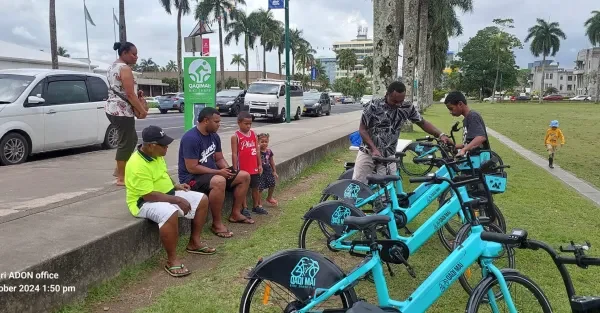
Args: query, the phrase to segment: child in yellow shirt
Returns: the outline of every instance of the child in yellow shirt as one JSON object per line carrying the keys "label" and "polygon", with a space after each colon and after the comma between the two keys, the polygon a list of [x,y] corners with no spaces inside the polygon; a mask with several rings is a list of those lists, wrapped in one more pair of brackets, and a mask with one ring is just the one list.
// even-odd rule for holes
{"label": "child in yellow shirt", "polygon": [[565,144],[565,140],[564,136],[562,132],[559,128],[559,123],[556,119],[550,122],[550,127],[546,132],[546,134],[544,142],[546,147],[549,154],[549,167],[554,169],[553,162],[555,154],[558,149],[559,145],[559,139],[561,146]]}

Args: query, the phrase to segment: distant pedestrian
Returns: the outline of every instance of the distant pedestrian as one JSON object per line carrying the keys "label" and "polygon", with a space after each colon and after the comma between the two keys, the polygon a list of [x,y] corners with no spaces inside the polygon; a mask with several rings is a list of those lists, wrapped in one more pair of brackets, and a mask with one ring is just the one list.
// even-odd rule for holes
{"label": "distant pedestrian", "polygon": [[548,160],[550,169],[555,167],[553,165],[555,154],[558,150],[559,146],[559,140],[561,146],[565,144],[565,139],[563,134],[560,128],[559,129],[559,124],[558,120],[552,120],[549,125],[550,127],[546,132],[544,143],[549,154]]}
{"label": "distant pedestrian", "polygon": [[105,107],[105,113],[111,124],[116,127],[118,135],[118,147],[116,153],[116,168],[113,174],[117,178],[116,183],[119,186],[124,186],[125,165],[135,149],[138,139],[135,127],[135,118],[144,119],[147,115],[148,107],[141,90],[138,90],[138,86],[130,66],[136,64],[137,60],[137,48],[131,42],[120,43],[118,42],[114,44],[113,49],[118,51],[119,58],[111,64],[108,70],[107,77],[109,83],[108,98]]}
{"label": "distant pedestrian", "polygon": [[[250,181],[249,188],[251,189],[253,204],[252,212],[259,214],[269,214],[261,205],[261,199],[259,191],[259,177],[262,172],[261,158],[258,147],[258,140],[256,135],[251,128],[252,124],[252,117],[247,111],[243,111],[238,114],[237,120],[239,128],[231,137],[232,164],[236,171],[242,170],[250,173]],[[247,207],[247,197],[244,197],[241,213],[250,218],[250,212]]]}
{"label": "distant pedestrian", "polygon": [[273,152],[269,148],[269,133],[262,133],[258,135],[258,139],[260,147],[261,160],[262,166],[262,173],[260,177],[259,188],[259,192],[263,192],[264,190],[268,190],[268,194],[266,200],[269,203],[275,206],[278,206],[278,201],[273,198],[273,193],[276,185],[276,181],[279,177],[276,170],[276,165]]}

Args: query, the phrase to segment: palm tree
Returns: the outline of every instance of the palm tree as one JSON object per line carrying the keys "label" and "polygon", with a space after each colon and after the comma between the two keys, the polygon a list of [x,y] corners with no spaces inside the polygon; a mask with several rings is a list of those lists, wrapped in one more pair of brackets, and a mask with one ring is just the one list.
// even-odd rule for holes
{"label": "palm tree", "polygon": [[177,71],[179,67],[178,66],[175,62],[176,61],[170,60],[165,67],[165,71],[171,72],[175,72]]}
{"label": "palm tree", "polygon": [[178,91],[181,92],[183,87],[182,62],[182,43],[181,22],[182,16],[190,13],[191,9],[190,10],[189,0],[160,0],[160,2],[163,7],[168,14],[171,14],[171,4],[177,9],[177,58],[178,80]]}
{"label": "palm tree", "polygon": [[406,86],[406,99],[411,102],[413,101],[413,84],[415,73],[415,64],[417,53],[417,44],[419,20],[419,0],[404,0],[404,16],[403,53],[402,76]]}
{"label": "palm tree", "polygon": [[158,71],[159,67],[152,59],[153,58],[149,58],[147,59],[143,59],[141,60],[138,68],[143,72],[156,71]]}
{"label": "palm tree", "polygon": [[362,59],[363,68],[364,66],[365,70],[365,71],[368,76],[372,75],[373,71],[373,59],[371,56],[367,56]]}
{"label": "palm tree", "polygon": [[[600,11],[595,10],[591,12],[593,16],[587,20],[584,24],[586,28],[586,34],[590,41],[593,46],[600,46]],[[600,100],[600,63],[598,63],[597,75],[596,84],[596,94],[595,103],[598,103]]]}
{"label": "palm tree", "polygon": [[218,21],[218,28],[220,52],[221,87],[225,85],[224,64],[223,33],[223,29],[227,29],[230,20],[229,16],[234,19],[234,13],[236,10],[236,4],[246,5],[245,0],[205,0],[198,3],[195,16],[196,20],[207,21],[211,16]]}
{"label": "palm tree", "polygon": [[225,44],[229,46],[231,42],[234,38],[237,45],[239,42],[240,37],[244,37],[244,44],[246,65],[245,70],[245,80],[246,86],[249,86],[249,61],[248,52],[249,48],[253,48],[256,40],[256,30],[253,26],[255,25],[250,20],[244,11],[238,10],[234,10],[231,14],[233,21],[225,26],[225,30],[229,32],[225,38]]}
{"label": "palm tree", "polygon": [[292,75],[296,74],[295,73],[296,56],[296,51],[302,46],[306,45],[310,45],[303,37],[303,30],[293,29],[291,30],[290,31],[290,45],[292,61],[291,63],[292,67]]}
{"label": "palm tree", "polygon": [[246,61],[242,55],[243,54],[233,54],[232,56],[232,60],[230,64],[231,65],[237,65],[237,79],[238,83],[240,82],[239,75],[239,71],[240,65],[246,67]]}
{"label": "palm tree", "polygon": [[280,26],[277,31],[278,35],[276,40],[275,41],[278,55],[279,69],[279,75],[281,76],[282,74],[282,70],[285,69],[285,62],[282,62],[282,56],[285,52],[285,30],[283,26]]}
{"label": "palm tree", "polygon": [[126,32],[125,13],[125,9],[124,0],[119,0],[119,41],[124,44],[127,40]]}
{"label": "palm tree", "polygon": [[347,77],[350,77],[350,70],[354,69],[357,63],[357,57],[354,51],[349,49],[344,49],[336,51],[336,60],[340,68],[347,71]]}
{"label": "palm tree", "polygon": [[52,69],[58,69],[58,63],[57,40],[56,16],[55,11],[55,0],[49,0],[49,17],[50,39],[50,47],[51,53]]}
{"label": "palm tree", "polygon": [[[537,18],[537,24],[528,29],[528,34],[524,41],[527,42],[531,40],[530,50],[535,57],[543,56],[542,65],[542,77],[540,85],[540,91],[543,92],[544,88],[545,62],[547,56],[555,56],[560,48],[560,39],[566,40],[566,36],[563,31],[559,27],[559,22],[553,22],[549,23],[542,19]],[[539,96],[539,103],[542,103],[542,96]]]}
{"label": "palm tree", "polygon": [[57,50],[58,57],[59,56],[65,57],[69,58],[70,56],[70,55],[66,49],[64,47],[60,46],[59,46]]}
{"label": "palm tree", "polygon": [[260,10],[251,13],[248,17],[254,24],[253,27],[256,31],[257,36],[260,36],[260,43],[263,47],[263,78],[266,78],[266,52],[271,51],[276,47],[277,43],[277,39],[279,39],[280,34],[278,32],[282,23],[274,19],[273,12],[269,10],[259,9]]}
{"label": "palm tree", "polygon": [[296,54],[296,58],[297,66],[302,69],[302,74],[304,75],[306,73],[306,69],[311,67],[314,61],[314,54],[317,52],[309,45],[311,44],[303,44],[297,48]]}

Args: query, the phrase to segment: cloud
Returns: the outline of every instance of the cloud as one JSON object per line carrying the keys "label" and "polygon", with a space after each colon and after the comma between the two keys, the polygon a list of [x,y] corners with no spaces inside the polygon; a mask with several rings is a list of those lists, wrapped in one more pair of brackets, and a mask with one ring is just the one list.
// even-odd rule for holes
{"label": "cloud", "polygon": [[[568,38],[561,42],[561,49],[554,58],[565,66],[573,64],[577,50],[591,46],[584,35],[583,21],[588,18],[597,0],[571,0],[567,6],[561,0],[506,0],[500,1],[474,0],[474,13],[459,14],[465,32],[461,37],[451,39],[450,50],[457,50],[459,43],[465,43],[481,29],[492,24],[492,18],[515,18],[515,28],[510,30],[523,41],[529,27],[534,26],[536,17],[558,22]],[[290,2],[290,27],[301,29],[305,37],[317,51],[317,56],[333,56],[331,49],[333,42],[350,40],[356,37],[358,26],[368,26],[368,36],[372,38],[373,28],[372,0],[298,0]],[[176,58],[176,12],[170,15],[166,13],[157,0],[126,0],[125,7],[128,40],[137,45],[140,58],[151,58],[161,66]],[[49,51],[48,0],[0,0],[0,29],[13,30],[0,33],[0,39],[33,48]],[[65,47],[73,57],[87,57],[83,4],[81,0],[56,0],[57,36],[59,45]],[[89,46],[91,58],[107,62],[114,60],[115,56],[112,46],[114,41],[112,11],[118,9],[118,1],[87,1],[86,5],[96,26],[88,25]],[[232,54],[244,52],[242,41],[239,45],[225,46],[223,51],[226,70],[236,70],[236,66],[230,65]],[[518,65],[525,66],[536,58],[531,55],[528,44],[524,44],[524,49],[516,51]],[[249,51],[250,70],[257,70],[262,64],[262,47]],[[204,36],[210,40],[211,55],[219,57],[218,33],[217,24],[212,24],[214,33]],[[193,13],[182,18],[182,35],[187,36],[195,25]],[[267,52],[267,71],[278,72],[278,57],[276,52]],[[267,8],[267,0],[246,0],[246,11],[250,12],[259,8]],[[272,10],[276,19],[284,21],[284,10]],[[193,0],[189,0],[193,7],[198,3]],[[192,56],[190,52],[183,56]]]}
{"label": "cloud", "polygon": [[21,26],[17,26],[12,29],[12,34],[15,35],[20,36],[24,38],[32,41],[36,39],[36,37],[31,34],[25,27]]}

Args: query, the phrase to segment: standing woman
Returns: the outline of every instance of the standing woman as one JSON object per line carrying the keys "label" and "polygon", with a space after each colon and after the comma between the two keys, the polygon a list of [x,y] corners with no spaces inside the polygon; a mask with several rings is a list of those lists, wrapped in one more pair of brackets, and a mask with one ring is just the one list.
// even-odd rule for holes
{"label": "standing woman", "polygon": [[117,166],[114,174],[117,178],[116,185],[120,186],[124,186],[124,180],[125,166],[127,161],[135,149],[138,139],[135,127],[135,118],[144,119],[147,115],[148,108],[141,89],[138,92],[138,86],[130,66],[136,64],[137,60],[137,48],[131,42],[120,43],[118,42],[114,44],[113,49],[118,51],[119,58],[109,67],[107,77],[110,87],[108,93],[108,98],[105,112],[110,122],[116,127],[118,134],[118,147],[116,153],[116,160]]}

